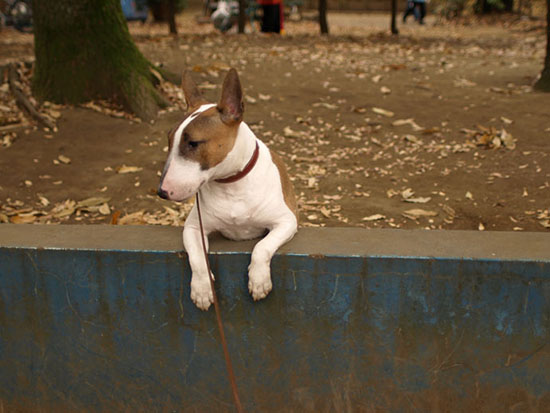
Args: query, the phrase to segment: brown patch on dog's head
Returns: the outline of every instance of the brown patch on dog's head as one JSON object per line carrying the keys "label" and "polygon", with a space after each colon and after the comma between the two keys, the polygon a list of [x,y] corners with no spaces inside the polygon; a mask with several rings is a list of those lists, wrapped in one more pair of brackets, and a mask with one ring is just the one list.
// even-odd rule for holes
{"label": "brown patch on dog's head", "polygon": [[236,139],[239,124],[228,125],[221,120],[222,116],[217,107],[213,107],[200,114],[185,129],[181,138],[179,148],[179,154],[184,158],[198,162],[203,170],[209,169],[217,165],[224,160],[233,147]]}
{"label": "brown patch on dog's head", "polygon": [[[217,105],[201,113],[187,125],[179,142],[179,155],[187,159],[199,162],[203,170],[211,168],[223,161],[234,145],[240,124],[243,118],[244,108],[242,96],[242,90],[238,75],[235,69],[230,69],[224,81],[220,100]],[[199,90],[191,78],[188,72],[184,72],[182,86],[188,105],[188,111],[185,118],[182,122],[202,105],[208,103],[202,96]],[[169,132],[169,148],[172,148],[175,133],[178,127]]]}

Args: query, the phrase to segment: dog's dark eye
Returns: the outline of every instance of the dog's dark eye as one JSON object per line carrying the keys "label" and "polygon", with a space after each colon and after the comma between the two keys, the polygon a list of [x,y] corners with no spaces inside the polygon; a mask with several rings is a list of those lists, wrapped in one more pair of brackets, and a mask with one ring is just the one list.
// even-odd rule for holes
{"label": "dog's dark eye", "polygon": [[196,149],[200,144],[204,142],[205,141],[196,140],[192,140],[192,137],[186,132],[184,132],[182,137],[183,137],[184,144],[187,145],[185,146],[191,150],[192,150]]}

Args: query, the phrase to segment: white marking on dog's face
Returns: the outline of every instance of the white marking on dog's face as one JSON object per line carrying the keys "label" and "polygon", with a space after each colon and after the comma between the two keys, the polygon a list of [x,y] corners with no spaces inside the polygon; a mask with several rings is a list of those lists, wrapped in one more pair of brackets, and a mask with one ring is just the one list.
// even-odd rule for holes
{"label": "white marking on dog's face", "polygon": [[159,195],[173,201],[182,201],[189,198],[195,194],[203,183],[209,179],[209,170],[203,168],[198,160],[186,158],[181,153],[181,148],[182,138],[188,125],[202,113],[211,108],[217,106],[214,104],[206,104],[201,106],[181,123],[175,131],[168,158],[165,165],[159,188]]}

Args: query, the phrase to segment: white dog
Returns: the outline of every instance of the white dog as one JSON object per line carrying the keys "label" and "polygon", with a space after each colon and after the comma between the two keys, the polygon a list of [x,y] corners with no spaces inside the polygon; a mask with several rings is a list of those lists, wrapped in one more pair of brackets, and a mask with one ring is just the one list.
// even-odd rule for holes
{"label": "white dog", "polygon": [[[254,246],[249,267],[249,290],[255,301],[264,298],[272,289],[270,262],[277,249],[292,238],[297,230],[297,213],[294,191],[283,164],[279,157],[268,149],[242,120],[244,110],[241,85],[236,71],[231,68],[224,81],[219,104],[207,104],[187,72],[183,77],[182,86],[189,108],[187,116],[169,136],[169,153],[159,186],[158,193],[161,198],[182,202],[198,192],[205,235],[218,231],[228,238],[235,240],[253,239],[268,234]],[[199,309],[207,310],[213,300],[208,272],[202,247],[196,203],[184,225],[183,239],[192,270],[191,297]]]}

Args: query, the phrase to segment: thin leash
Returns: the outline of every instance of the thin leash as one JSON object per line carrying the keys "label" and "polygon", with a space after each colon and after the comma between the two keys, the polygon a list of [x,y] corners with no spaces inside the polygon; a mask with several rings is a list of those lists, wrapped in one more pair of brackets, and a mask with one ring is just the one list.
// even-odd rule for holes
{"label": "thin leash", "polygon": [[199,193],[197,191],[196,198],[197,210],[198,214],[202,245],[207,268],[209,276],[212,293],[213,294],[214,306],[216,314],[218,327],[224,353],[227,371],[232,390],[235,406],[239,413],[243,413],[244,411],[239,398],[237,386],[232,364],[225,337],[219,304],[215,290],[213,275],[211,271],[206,247],[204,231],[202,221],[199,197]]}

